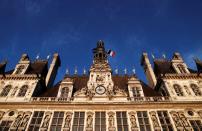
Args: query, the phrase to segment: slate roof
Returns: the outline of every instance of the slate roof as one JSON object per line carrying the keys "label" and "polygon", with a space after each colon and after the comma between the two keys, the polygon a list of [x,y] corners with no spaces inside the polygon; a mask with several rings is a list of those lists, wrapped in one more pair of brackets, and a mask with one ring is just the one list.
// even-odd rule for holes
{"label": "slate roof", "polygon": [[172,65],[171,61],[164,59],[155,59],[154,62],[154,72],[156,76],[157,77],[158,77],[162,74],[171,73],[176,73]]}

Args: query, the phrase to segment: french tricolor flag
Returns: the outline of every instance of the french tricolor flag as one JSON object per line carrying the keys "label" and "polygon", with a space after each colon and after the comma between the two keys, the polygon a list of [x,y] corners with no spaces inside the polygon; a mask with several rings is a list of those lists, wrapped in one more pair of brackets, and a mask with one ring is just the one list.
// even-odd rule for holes
{"label": "french tricolor flag", "polygon": [[115,52],[111,50],[108,51],[108,56],[109,54],[112,58],[113,57],[115,56]]}

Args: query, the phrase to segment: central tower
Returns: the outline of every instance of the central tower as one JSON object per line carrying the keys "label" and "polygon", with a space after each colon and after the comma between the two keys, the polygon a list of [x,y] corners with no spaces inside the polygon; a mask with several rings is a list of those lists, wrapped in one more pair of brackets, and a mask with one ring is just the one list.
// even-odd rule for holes
{"label": "central tower", "polygon": [[97,43],[97,47],[93,49],[93,63],[90,69],[90,74],[88,84],[87,82],[88,93],[87,93],[89,98],[96,97],[100,97],[107,98],[107,96],[110,100],[114,94],[113,92],[114,83],[112,80],[112,70],[109,64],[107,59],[108,55],[106,51],[104,46],[104,42],[101,40],[100,39]]}

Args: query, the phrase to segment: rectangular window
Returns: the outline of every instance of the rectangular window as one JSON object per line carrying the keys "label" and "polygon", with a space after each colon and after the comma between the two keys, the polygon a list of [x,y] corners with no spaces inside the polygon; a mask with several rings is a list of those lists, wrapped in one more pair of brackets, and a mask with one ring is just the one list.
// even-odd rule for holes
{"label": "rectangular window", "polygon": [[133,97],[140,97],[141,95],[140,96],[140,91],[141,91],[139,87],[133,87],[132,89]]}
{"label": "rectangular window", "polygon": [[157,114],[158,112],[159,121],[160,119],[161,126],[163,130],[164,131],[173,131],[173,129],[172,125],[170,121],[170,119],[168,115],[167,111],[158,111]]}
{"label": "rectangular window", "polygon": [[44,116],[44,112],[42,111],[35,111],[30,124],[29,127],[28,131],[29,130],[30,131],[34,131],[39,130],[42,120],[43,116]]}
{"label": "rectangular window", "polygon": [[73,125],[72,130],[75,131],[83,131],[84,129],[84,124],[85,112],[75,112],[74,115]]}
{"label": "rectangular window", "polygon": [[95,131],[106,131],[106,113],[104,112],[95,112]]}
{"label": "rectangular window", "polygon": [[0,131],[8,131],[11,126],[12,122],[13,121],[2,121],[0,125]]}
{"label": "rectangular window", "polygon": [[117,123],[118,131],[128,131],[128,127],[127,116],[126,112],[116,112]]}
{"label": "rectangular window", "polygon": [[146,111],[138,111],[137,113],[139,124],[140,130],[143,131],[151,131],[149,120],[148,115]]}
{"label": "rectangular window", "polygon": [[191,125],[194,130],[195,131],[202,131],[202,124],[200,120],[190,120]]}
{"label": "rectangular window", "polygon": [[64,112],[54,112],[54,113],[51,125],[51,131],[60,131],[62,127],[63,120],[64,114]]}

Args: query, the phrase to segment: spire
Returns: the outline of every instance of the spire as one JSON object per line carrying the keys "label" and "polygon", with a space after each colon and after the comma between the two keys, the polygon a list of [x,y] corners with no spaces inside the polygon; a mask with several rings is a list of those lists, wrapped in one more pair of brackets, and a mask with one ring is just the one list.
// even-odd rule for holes
{"label": "spire", "polygon": [[104,42],[101,40],[100,39],[97,43],[97,47],[93,49],[94,58],[94,62],[97,63],[105,63],[107,60],[107,52],[105,51]]}

